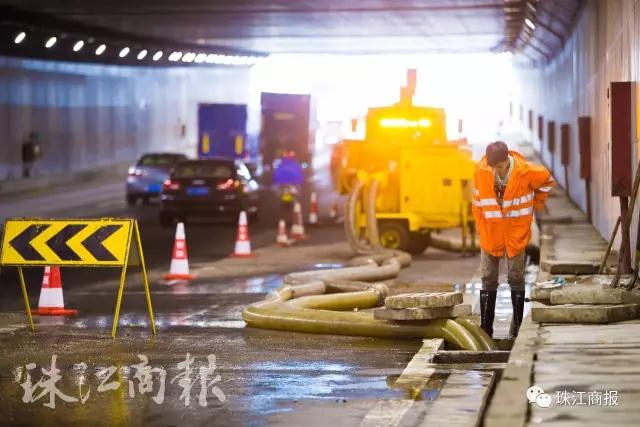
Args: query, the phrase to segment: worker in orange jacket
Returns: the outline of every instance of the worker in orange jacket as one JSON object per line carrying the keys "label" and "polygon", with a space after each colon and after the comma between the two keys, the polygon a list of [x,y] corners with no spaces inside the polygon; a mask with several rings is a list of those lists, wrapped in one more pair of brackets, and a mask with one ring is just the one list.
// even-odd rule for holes
{"label": "worker in orange jacket", "polygon": [[510,333],[513,337],[517,336],[523,315],[525,294],[524,285],[525,249],[531,237],[531,226],[534,210],[539,211],[543,209],[545,200],[555,183],[546,167],[528,162],[522,155],[514,151],[510,151],[504,142],[496,141],[487,146],[485,155],[477,166],[474,178],[473,213],[480,241],[481,251],[481,269],[482,289],[480,293],[481,327],[490,337],[493,333],[493,324],[498,283],[500,260],[506,256],[508,267],[508,282],[510,286],[513,311]]}

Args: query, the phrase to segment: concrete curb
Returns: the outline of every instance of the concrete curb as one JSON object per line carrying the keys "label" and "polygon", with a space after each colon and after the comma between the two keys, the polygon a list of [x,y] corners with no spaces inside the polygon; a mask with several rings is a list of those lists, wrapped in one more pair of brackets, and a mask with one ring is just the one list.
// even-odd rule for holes
{"label": "concrete curb", "polygon": [[126,176],[127,170],[131,166],[131,162],[122,162],[109,165],[96,167],[92,169],[40,176],[24,179],[23,178],[11,180],[0,181],[0,197],[5,196],[10,196],[18,194],[22,195],[32,193],[36,193],[43,190],[50,190],[54,187],[62,187],[72,185],[81,182],[85,183],[110,178],[122,177],[123,183]]}

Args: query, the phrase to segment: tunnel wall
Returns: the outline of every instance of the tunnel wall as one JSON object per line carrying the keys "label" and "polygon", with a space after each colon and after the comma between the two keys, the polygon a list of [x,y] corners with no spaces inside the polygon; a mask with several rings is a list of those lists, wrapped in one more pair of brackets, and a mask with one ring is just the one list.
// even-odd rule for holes
{"label": "tunnel wall", "polygon": [[249,70],[245,68],[217,67],[141,68],[63,63],[0,57],[0,166],[0,181],[21,176],[21,144],[32,131],[40,133],[43,158],[34,165],[34,175],[41,175],[89,169],[133,160],[142,152],[156,150],[183,152],[191,156],[196,155],[197,133],[197,105],[202,102],[249,103],[248,85]]}
{"label": "tunnel wall", "polygon": [[[579,116],[591,116],[591,190],[593,223],[602,236],[608,238],[620,212],[619,200],[611,196],[611,137],[608,89],[611,81],[637,81],[640,76],[640,2],[631,0],[609,1],[592,0],[586,3],[579,16],[570,38],[566,41],[563,49],[548,65],[536,68],[523,68],[518,71],[521,91],[514,96],[514,116],[518,121],[519,105],[523,106],[524,113],[522,126],[549,168],[553,164],[557,181],[566,188],[564,173],[560,157],[560,124],[566,123],[570,124],[570,163],[568,176],[570,197],[583,211],[587,211],[585,183],[580,177],[578,129],[577,121]],[[551,155],[547,146],[547,123],[550,119],[556,121],[555,153]],[[637,133],[634,128],[631,161],[634,174],[637,161]],[[538,114],[544,117],[543,139],[538,138],[537,125]],[[534,122],[532,133],[528,127],[528,109],[533,109]],[[633,219],[632,246],[635,241],[637,220]]]}

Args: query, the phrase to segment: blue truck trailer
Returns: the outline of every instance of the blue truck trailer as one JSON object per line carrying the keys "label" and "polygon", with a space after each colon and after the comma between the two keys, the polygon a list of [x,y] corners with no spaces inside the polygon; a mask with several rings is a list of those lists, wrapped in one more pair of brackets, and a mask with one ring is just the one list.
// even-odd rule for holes
{"label": "blue truck trailer", "polygon": [[203,159],[214,157],[245,158],[249,156],[249,148],[247,142],[247,106],[242,104],[233,104],[203,103],[198,105],[198,158]]}

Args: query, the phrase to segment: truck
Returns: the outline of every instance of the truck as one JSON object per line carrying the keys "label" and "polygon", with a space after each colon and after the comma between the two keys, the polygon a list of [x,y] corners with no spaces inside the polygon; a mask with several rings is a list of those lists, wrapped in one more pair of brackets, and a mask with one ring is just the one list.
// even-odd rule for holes
{"label": "truck", "polygon": [[294,157],[305,169],[311,164],[312,156],[312,147],[310,139],[311,96],[306,94],[294,94],[272,93],[262,92],[261,97],[261,128],[259,141],[260,153],[262,157],[262,163],[265,174],[270,176],[274,163],[285,157]]}
{"label": "truck", "polygon": [[349,195],[345,213],[349,241],[357,243],[364,234],[371,242],[377,233],[382,247],[402,250],[415,254],[422,253],[434,240],[430,233],[445,229],[458,228],[462,230],[462,246],[465,251],[468,238],[474,247],[473,220],[471,215],[472,193],[471,185],[475,167],[470,148],[462,141],[450,141],[446,132],[446,114],[443,108],[413,105],[413,99],[416,83],[416,70],[408,70],[407,85],[401,88],[400,101],[394,105],[368,108],[364,140],[342,140],[332,163],[336,189],[340,194]]}
{"label": "truck", "polygon": [[249,148],[247,144],[247,106],[243,104],[201,103],[198,107],[198,139],[197,158],[204,159],[215,157],[222,157],[238,159],[248,158]]}

